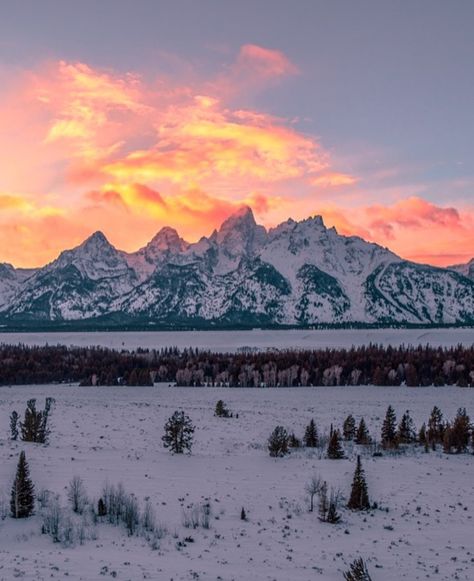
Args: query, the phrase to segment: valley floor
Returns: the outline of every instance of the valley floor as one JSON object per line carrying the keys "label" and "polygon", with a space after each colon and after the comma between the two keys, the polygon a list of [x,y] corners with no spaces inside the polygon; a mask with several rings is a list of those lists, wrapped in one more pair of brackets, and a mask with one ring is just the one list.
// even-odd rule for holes
{"label": "valley floor", "polygon": [[242,347],[261,349],[286,349],[295,348],[310,349],[343,348],[373,344],[396,347],[402,345],[430,345],[434,347],[450,347],[461,344],[467,347],[474,345],[474,327],[470,328],[443,328],[395,329],[391,328],[369,329],[293,329],[277,330],[263,329],[224,331],[151,331],[57,332],[22,332],[18,333],[0,332],[0,343],[34,345],[61,345],[82,347],[95,346],[134,350],[139,348],[158,349],[173,346],[181,349],[190,347],[210,350],[216,352],[233,352]]}
{"label": "valley floor", "polygon": [[[366,559],[373,581],[418,580],[470,580],[474,579],[473,516],[474,455],[447,456],[439,452],[424,453],[421,447],[403,455],[376,457],[361,450],[371,498],[380,507],[366,514],[353,513],[342,507],[342,523],[335,525],[319,522],[316,513],[309,513],[304,485],[314,473],[349,496],[357,449],[346,445],[347,460],[327,460],[318,451],[299,450],[284,458],[271,459],[264,445],[272,429],[279,423],[300,436],[313,416],[322,432],[328,432],[330,423],[340,426],[349,413],[366,419],[370,432],[378,438],[386,407],[392,403],[399,417],[408,408],[418,428],[436,404],[450,419],[462,405],[474,416],[474,390],[457,388],[395,388],[373,387],[262,389],[174,388],[162,385],[151,388],[80,388],[76,386],[0,387],[0,493],[6,503],[20,450],[25,450],[37,491],[47,489],[60,494],[62,503],[66,505],[66,487],[74,474],[83,477],[89,496],[98,500],[104,483],[123,484],[127,491],[135,493],[142,506],[148,496],[167,533],[153,550],[143,537],[127,537],[125,530],[106,524],[97,524],[97,538],[67,549],[41,533],[40,516],[17,522],[7,516],[0,524],[0,581],[66,579],[73,581],[102,579],[174,581],[194,580],[207,581],[341,581],[350,561],[361,555]],[[8,441],[8,418],[13,408],[22,413],[28,398],[36,397],[41,408],[47,395],[55,398],[50,446]],[[185,409],[196,426],[193,455],[173,456],[163,448],[161,438],[165,421],[175,409]],[[187,529],[182,524],[183,506],[210,498],[213,513],[210,529]],[[216,400],[223,399],[240,417],[225,419],[213,416]],[[248,514],[247,523],[239,519],[242,506]],[[181,542],[191,535],[194,542]]]}

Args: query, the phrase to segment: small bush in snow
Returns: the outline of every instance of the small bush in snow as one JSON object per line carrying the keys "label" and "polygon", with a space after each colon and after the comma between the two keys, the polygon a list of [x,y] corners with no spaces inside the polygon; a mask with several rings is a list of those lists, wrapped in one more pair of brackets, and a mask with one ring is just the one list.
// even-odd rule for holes
{"label": "small bush in snow", "polygon": [[184,527],[195,529],[199,527],[206,529],[210,529],[210,522],[212,514],[212,508],[209,501],[206,501],[198,505],[194,504],[189,505],[187,508],[183,509],[182,522]]}
{"label": "small bush in snow", "polygon": [[138,501],[134,495],[130,494],[125,496],[123,510],[123,521],[129,536],[133,536],[137,532],[138,526],[140,522],[140,513]]}
{"label": "small bush in snow", "polygon": [[231,414],[229,410],[223,400],[218,400],[215,407],[215,416],[220,417],[226,418],[230,418]]}
{"label": "small bush in snow", "polygon": [[143,529],[147,531],[151,532],[155,530],[155,524],[156,520],[155,513],[151,500],[147,499],[143,510],[141,522]]}
{"label": "small bush in snow", "polygon": [[369,574],[366,566],[362,558],[358,558],[352,562],[348,571],[344,573],[344,577],[345,581],[371,581],[371,578]]}

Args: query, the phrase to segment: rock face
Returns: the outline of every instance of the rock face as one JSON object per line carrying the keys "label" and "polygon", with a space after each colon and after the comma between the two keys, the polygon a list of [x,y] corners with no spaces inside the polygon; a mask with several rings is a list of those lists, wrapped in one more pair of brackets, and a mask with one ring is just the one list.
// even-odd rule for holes
{"label": "rock face", "polygon": [[468,263],[455,265],[448,267],[451,270],[453,270],[471,279],[472,280],[474,280],[474,258],[472,258]]}
{"label": "rock face", "polygon": [[471,270],[458,267],[443,269],[405,261],[387,249],[359,238],[340,236],[334,228],[326,228],[321,217],[317,216],[298,222],[291,219],[268,231],[256,223],[250,208],[243,208],[226,220],[218,231],[192,244],[184,241],[173,228],[163,228],[148,245],[134,253],[125,253],[114,248],[99,231],[75,249],[65,251],[52,263],[35,271],[16,270],[9,265],[0,265],[0,316],[5,320],[68,321],[110,316],[116,321],[127,320],[150,321],[169,325],[198,324],[202,326],[229,325],[308,325],[320,323],[443,324],[474,323],[474,284]]}

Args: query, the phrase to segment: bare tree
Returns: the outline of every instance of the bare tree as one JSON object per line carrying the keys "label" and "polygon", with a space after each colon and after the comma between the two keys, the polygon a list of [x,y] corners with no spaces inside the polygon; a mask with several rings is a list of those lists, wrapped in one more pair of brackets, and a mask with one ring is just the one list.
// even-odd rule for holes
{"label": "bare tree", "polygon": [[70,482],[68,488],[67,496],[69,501],[70,501],[73,512],[80,514],[82,514],[87,503],[87,495],[84,483],[82,479],[78,476],[74,476]]}
{"label": "bare tree", "polygon": [[310,480],[306,483],[305,490],[310,498],[310,512],[313,512],[314,508],[314,497],[319,494],[322,484],[321,480],[317,475],[313,475]]}

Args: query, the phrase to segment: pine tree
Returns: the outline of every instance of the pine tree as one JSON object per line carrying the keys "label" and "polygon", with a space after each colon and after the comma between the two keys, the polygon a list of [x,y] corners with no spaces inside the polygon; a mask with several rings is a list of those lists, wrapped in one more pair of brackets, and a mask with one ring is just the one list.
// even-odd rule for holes
{"label": "pine tree", "polygon": [[351,563],[349,571],[344,573],[344,577],[345,581],[371,581],[371,578],[369,574],[365,564],[362,558],[360,558],[355,560]]}
{"label": "pine tree", "polygon": [[37,442],[38,436],[42,422],[42,413],[36,410],[36,399],[30,399],[27,403],[27,407],[25,411],[24,420],[20,425],[21,431],[21,440],[29,442]]}
{"label": "pine tree", "polygon": [[454,440],[452,432],[452,428],[449,422],[446,422],[444,429],[443,438],[443,451],[448,454],[452,453],[452,449],[454,445]]}
{"label": "pine tree", "polygon": [[344,440],[349,441],[354,440],[356,433],[356,423],[354,417],[350,414],[345,420],[343,426],[343,434]]}
{"label": "pine tree", "polygon": [[444,429],[443,415],[440,409],[436,406],[434,406],[428,421],[427,438],[432,447],[435,448],[436,444],[443,443]]}
{"label": "pine tree", "polygon": [[268,447],[269,453],[271,457],[281,457],[285,456],[288,452],[288,440],[289,438],[286,429],[281,426],[277,426],[273,431],[268,440]]}
{"label": "pine tree", "polygon": [[339,493],[332,490],[331,491],[326,519],[326,522],[333,524],[337,524],[342,519],[338,511],[339,497]]}
{"label": "pine tree", "polygon": [[301,446],[301,440],[292,432],[289,437],[288,439],[288,443],[289,447],[294,448],[300,448]]}
{"label": "pine tree", "polygon": [[456,453],[462,453],[466,451],[469,445],[470,433],[470,419],[465,408],[459,408],[455,419],[451,427],[452,447],[454,447]]}
{"label": "pine tree", "polygon": [[10,416],[10,439],[13,440],[17,440],[18,438],[19,433],[18,426],[19,416],[17,412],[13,411]]}
{"label": "pine tree", "polygon": [[247,521],[247,517],[246,512],[244,508],[245,507],[242,507],[240,515],[240,520],[245,521]]}
{"label": "pine tree", "polygon": [[12,486],[10,508],[12,518],[27,518],[33,513],[34,509],[35,496],[34,495],[34,486],[30,478],[29,471],[29,467],[26,460],[25,452],[23,450],[20,454],[15,478]]}
{"label": "pine tree", "polygon": [[215,416],[220,417],[228,418],[230,415],[229,411],[226,406],[223,400],[219,400],[216,404],[215,409]]}
{"label": "pine tree", "polygon": [[318,436],[318,431],[314,419],[311,420],[307,427],[306,427],[303,440],[306,447],[315,448],[318,446],[319,439]]}
{"label": "pine tree", "polygon": [[344,451],[341,445],[341,441],[340,434],[338,430],[333,430],[333,432],[328,445],[327,454],[327,458],[332,459],[340,459],[344,458]]}
{"label": "pine tree", "polygon": [[403,415],[401,420],[398,426],[397,437],[397,442],[404,444],[408,444],[414,442],[416,438],[415,433],[414,423],[410,415],[408,409]]}
{"label": "pine tree", "polygon": [[194,427],[189,417],[182,411],[175,411],[165,424],[165,433],[162,439],[164,447],[170,449],[173,453],[180,454],[186,451],[191,452],[193,441]]}
{"label": "pine tree", "polygon": [[370,505],[365,474],[361,462],[360,456],[358,454],[356,468],[354,474],[350,498],[347,506],[351,509],[360,511],[369,509]]}
{"label": "pine tree", "polygon": [[419,431],[418,436],[418,440],[421,445],[425,445],[429,442],[428,441],[426,430],[426,425],[427,424],[423,423]]}
{"label": "pine tree", "polygon": [[361,445],[365,445],[369,444],[371,440],[365,422],[364,418],[361,418],[356,434],[355,441],[356,444]]}
{"label": "pine tree", "polygon": [[396,417],[394,410],[390,404],[386,413],[386,415],[382,426],[381,437],[382,445],[384,449],[391,448],[397,448],[396,430],[397,426]]}
{"label": "pine tree", "polygon": [[105,503],[102,497],[100,498],[99,498],[97,510],[97,515],[100,517],[104,517],[107,515],[107,511]]}

